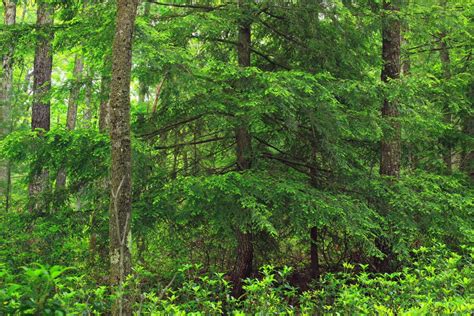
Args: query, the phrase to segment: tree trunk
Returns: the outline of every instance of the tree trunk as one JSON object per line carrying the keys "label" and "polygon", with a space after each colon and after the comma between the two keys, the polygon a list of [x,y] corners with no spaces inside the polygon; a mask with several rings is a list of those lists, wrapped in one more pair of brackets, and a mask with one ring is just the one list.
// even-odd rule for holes
{"label": "tree trunk", "polygon": [[[392,80],[398,79],[400,75],[400,56],[401,24],[398,16],[399,10],[395,1],[389,1],[385,0],[383,4],[382,29],[382,47],[383,67],[381,75],[382,81],[386,83]],[[381,144],[380,174],[390,176],[398,177],[400,172],[401,148],[401,128],[399,120],[399,111],[397,102],[386,98],[383,103],[382,112],[382,117],[387,125],[384,129]]]}
{"label": "tree trunk", "polygon": [[311,264],[310,275],[311,279],[319,279],[320,273],[319,257],[318,250],[318,244],[317,246],[319,233],[317,227],[312,227],[310,230],[310,238],[311,242],[310,251],[310,258]]}
{"label": "tree trunk", "polygon": [[[445,38],[446,38],[446,34],[441,32],[439,39],[439,47],[440,59],[442,67],[443,73],[443,77],[446,82],[450,80],[451,76],[451,65],[449,51]],[[449,137],[445,137],[444,145],[443,158],[448,174],[452,172],[452,145],[450,141]],[[443,117],[446,124],[450,125],[452,122],[452,118],[451,111],[449,107],[449,100],[446,98],[444,101],[444,107],[443,109],[444,113]]]}
{"label": "tree trunk", "polygon": [[100,93],[100,97],[99,120],[99,131],[104,132],[108,130],[110,117],[109,116],[109,110],[110,104],[109,105],[110,82],[110,77],[107,75],[102,75],[101,82]]}
{"label": "tree trunk", "polygon": [[[130,123],[130,89],[131,75],[132,43],[135,18],[138,4],[138,0],[118,0],[117,7],[116,25],[112,51],[113,58],[110,100],[110,124],[111,150],[111,190],[109,228],[110,250],[110,282],[114,289],[120,291],[126,278],[131,272],[131,180],[131,146]],[[126,294],[117,298],[112,307],[112,315],[131,315],[131,297]]]}
{"label": "tree trunk", "polygon": [[[382,23],[382,48],[383,66],[381,76],[382,81],[387,84],[389,81],[399,79],[401,68],[400,52],[401,38],[401,25],[398,14],[399,14],[398,0],[394,1],[384,0],[383,4]],[[383,128],[383,135],[381,141],[380,175],[383,175],[398,178],[400,173],[401,149],[401,128],[399,120],[399,110],[397,102],[387,98],[383,100],[382,117],[385,125]],[[376,239],[376,245],[385,256],[382,260],[376,258],[374,263],[379,272],[389,272],[393,256],[393,252],[387,240],[380,237]]]}
{"label": "tree trunk", "polygon": [[109,111],[110,105],[109,101],[110,99],[110,85],[111,75],[112,57],[107,53],[105,57],[104,55],[102,74],[101,72],[101,78],[100,93],[99,97],[100,101],[99,110],[99,131],[104,132],[109,129],[110,117],[110,109]]}
{"label": "tree trunk", "polygon": [[77,119],[78,103],[78,99],[80,91],[82,84],[83,65],[83,61],[81,56],[76,56],[74,68],[73,73],[74,81],[70,91],[70,94],[68,102],[67,119],[66,126],[68,130],[74,130],[76,125]]}
{"label": "tree trunk", "polygon": [[[2,58],[2,76],[0,86],[0,102],[1,136],[2,138],[8,135],[12,129],[12,122],[11,113],[13,78],[13,67],[14,41],[11,41],[11,44],[6,53]],[[1,161],[0,166],[0,182],[1,180],[0,189],[2,194],[5,198],[5,209],[7,212],[9,208],[11,177],[11,170],[9,161]],[[3,0],[4,10],[4,24],[6,27],[15,25],[16,21],[16,3],[11,0]]]}
{"label": "tree trunk", "polygon": [[93,109],[92,97],[93,79],[94,75],[92,71],[89,67],[88,71],[88,75],[86,79],[85,86],[85,106],[83,118],[83,127],[87,129],[88,129],[92,127]]}
{"label": "tree trunk", "polygon": [[[319,279],[320,274],[320,270],[318,248],[318,242],[319,232],[318,227],[314,226],[310,228],[310,279]],[[310,168],[309,173],[310,171],[310,184],[314,187],[318,187],[317,174],[317,148],[315,140],[312,145]]]}
{"label": "tree trunk", "polygon": [[[469,175],[472,182],[474,183],[474,153],[472,143],[468,142],[462,152],[461,157],[461,162],[460,167],[462,171]],[[466,135],[468,139],[474,139],[474,114],[466,113],[463,119],[463,123],[462,132]],[[469,100],[471,100],[471,109],[472,107],[472,100],[474,100],[474,82],[471,82],[470,90],[467,95]]]}
{"label": "tree trunk", "polygon": [[[252,272],[253,252],[252,232],[245,232],[238,228],[236,234],[237,246],[236,257],[236,261],[232,277],[234,286],[233,291],[233,295],[237,297],[241,296],[243,292],[242,285],[242,280],[250,276]],[[251,168],[252,158],[252,151],[251,138],[245,118],[235,130],[236,147],[237,169],[241,172]],[[237,46],[238,62],[240,67],[250,67],[251,26],[249,21],[242,21],[239,30],[239,41]],[[239,0],[239,6],[244,7],[245,0]],[[245,83],[241,82],[241,88],[245,90]]]}
{"label": "tree trunk", "polygon": [[[32,130],[39,129],[45,131],[49,131],[50,127],[50,95],[53,51],[52,53],[52,39],[53,9],[51,5],[43,1],[38,1],[37,18],[36,26],[41,32],[37,39],[35,52],[33,76],[34,76],[33,91],[32,119],[31,124]],[[30,198],[33,202],[30,206],[30,211],[38,211],[46,205],[40,202],[38,198],[41,192],[46,188],[48,175],[47,170],[40,170],[33,175],[29,187]]]}
{"label": "tree trunk", "polygon": [[[73,74],[73,81],[68,101],[66,128],[71,131],[75,129],[77,118],[78,99],[82,83],[83,61],[81,56],[76,56],[74,65]],[[56,177],[56,190],[64,188],[66,183],[66,171],[64,167],[61,167]]]}

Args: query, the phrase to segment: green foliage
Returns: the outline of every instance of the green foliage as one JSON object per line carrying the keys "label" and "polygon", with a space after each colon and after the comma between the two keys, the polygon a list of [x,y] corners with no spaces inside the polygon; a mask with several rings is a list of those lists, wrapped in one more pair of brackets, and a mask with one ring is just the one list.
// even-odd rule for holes
{"label": "green foliage", "polygon": [[[126,291],[132,291],[136,297],[134,314],[179,314],[218,315],[225,313],[235,315],[264,314],[306,315],[339,313],[344,314],[396,315],[431,314],[468,314],[474,307],[472,300],[473,278],[473,256],[471,247],[462,247],[461,254],[448,251],[444,246],[438,244],[431,248],[421,248],[411,253],[412,258],[402,271],[388,274],[371,273],[366,265],[343,264],[343,272],[324,274],[317,286],[304,291],[290,285],[288,279],[293,273],[291,268],[276,269],[270,266],[263,266],[257,278],[246,279],[244,287],[247,292],[239,301],[230,295],[231,284],[222,273],[203,274],[199,265],[188,265],[178,270],[173,278],[163,286],[145,291],[141,290],[147,275],[139,271],[127,281]],[[0,312],[7,314],[77,315],[84,314],[98,315],[107,310],[110,300],[104,287],[95,288],[86,282],[84,277],[73,274],[71,269],[57,266],[47,267],[37,265],[26,269],[16,275],[4,267],[0,271]]]}
{"label": "green foliage", "polygon": [[381,314],[385,315],[442,314],[468,313],[473,309],[472,249],[463,248],[463,256],[449,251],[443,246],[438,244],[431,248],[422,248],[412,253],[414,261],[406,266],[403,271],[387,274],[375,274],[367,271],[367,265],[356,266],[348,263],[344,263],[344,272],[325,274],[317,288],[302,292],[290,285],[286,279],[291,273],[291,269],[287,268],[279,271],[270,266],[262,267],[260,278],[248,279],[245,286],[246,294],[240,301],[231,298],[228,294],[228,282],[219,275],[205,277],[192,274],[187,275],[188,279],[176,290],[168,289],[159,296],[151,293],[145,293],[139,309],[151,313],[181,313],[220,314],[224,311],[234,315],[256,314],[260,315],[276,313],[293,315],[298,314],[306,315],[339,313],[344,314]]}
{"label": "green foliage", "polygon": [[101,287],[93,289],[88,288],[87,283],[83,277],[76,276],[67,272],[72,269],[59,266],[54,266],[48,267],[37,264],[31,267],[25,267],[20,275],[14,275],[7,269],[4,266],[0,267],[0,313],[7,315],[79,315],[83,314],[92,315],[98,315],[108,308],[107,297],[107,292],[105,287]]}
{"label": "green foliage", "polygon": [[[473,0],[384,1],[401,4],[395,16],[402,24],[401,62],[403,69],[400,79],[381,82],[381,27],[383,10],[381,0],[352,1],[346,0],[250,1],[243,8],[234,1],[208,1],[142,2],[139,7],[134,34],[131,98],[133,188],[132,197],[132,253],[135,270],[118,296],[130,291],[136,314],[292,315],[357,314],[403,315],[472,313],[472,248],[473,239],[474,193],[472,185],[473,113]],[[17,25],[6,26],[0,18],[0,55],[13,54],[12,96],[0,105],[11,110],[11,121],[0,122],[13,130],[0,141],[1,175],[6,161],[11,169],[9,209],[5,211],[5,183],[1,183],[0,247],[0,314],[82,315],[107,313],[114,298],[106,287],[108,268],[108,229],[110,144],[108,134],[96,130],[109,94],[116,1],[61,1],[51,0],[55,8],[54,26],[45,30],[35,27],[37,2],[17,1]],[[51,131],[30,131],[33,65],[36,39],[48,30],[54,32],[52,90],[43,98],[51,101]],[[393,119],[401,124],[401,175],[398,179],[379,176],[381,139],[388,126],[379,113],[385,99],[397,104],[401,116]],[[238,230],[252,234],[254,276],[244,281],[245,294],[239,299],[231,296],[230,272],[234,268]],[[236,126],[246,126],[251,139],[251,168],[243,172],[236,165]],[[250,68],[238,65],[239,30],[242,20],[251,24]],[[309,280],[310,228],[318,230],[317,251],[321,278]],[[47,169],[44,191],[35,199],[29,196],[30,181]],[[69,131],[64,126],[71,101],[78,105],[77,129]],[[85,62],[80,81],[73,72],[75,57]],[[390,273],[380,274],[379,261],[388,260]],[[66,186],[57,186],[57,176],[63,171],[67,176]],[[40,200],[45,209],[32,213],[29,207]],[[450,151],[453,165],[450,171],[444,159]],[[76,97],[71,93],[73,87],[80,89]],[[5,1],[0,3],[0,13],[4,12]]]}

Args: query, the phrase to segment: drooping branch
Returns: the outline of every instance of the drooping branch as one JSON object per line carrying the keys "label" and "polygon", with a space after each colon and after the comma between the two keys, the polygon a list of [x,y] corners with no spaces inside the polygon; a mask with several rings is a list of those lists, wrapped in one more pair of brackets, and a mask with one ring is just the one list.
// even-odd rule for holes
{"label": "drooping branch", "polygon": [[[276,61],[273,58],[266,54],[258,50],[253,47],[250,47],[251,52],[254,53],[269,62],[269,63],[284,69],[287,70],[291,70],[291,68]],[[224,43],[233,45],[237,46],[239,44],[235,41],[219,38],[204,37],[196,35],[193,35],[192,38],[200,39],[201,40],[205,40]]]}
{"label": "drooping branch", "polygon": [[228,5],[228,3],[216,6],[209,6],[194,4],[184,4],[168,3],[151,0],[148,0],[148,2],[158,5],[165,6],[182,8],[189,9],[198,9],[206,11],[211,11],[219,9],[224,7]]}
{"label": "drooping branch", "polygon": [[194,116],[177,122],[153,131],[151,132],[140,135],[140,137],[147,138],[153,137],[160,134],[168,131],[173,129],[174,128],[182,125],[199,119],[205,115],[206,114],[199,114],[201,115]]}
{"label": "drooping branch", "polygon": [[158,103],[160,95],[161,95],[162,88],[165,80],[167,76],[167,74],[166,72],[162,79],[157,86],[156,91],[156,93],[152,109],[152,113],[156,113]]}
{"label": "drooping branch", "polygon": [[192,142],[180,143],[175,144],[166,146],[155,146],[154,149],[159,150],[171,149],[176,148],[193,145],[197,145],[207,143],[214,142],[222,140],[229,139],[229,137],[213,137],[215,138],[206,139]]}

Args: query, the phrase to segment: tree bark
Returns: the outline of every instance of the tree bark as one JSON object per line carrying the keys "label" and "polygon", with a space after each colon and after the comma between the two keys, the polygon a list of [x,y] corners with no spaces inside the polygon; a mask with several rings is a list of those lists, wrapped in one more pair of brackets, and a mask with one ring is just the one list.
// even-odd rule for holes
{"label": "tree bark", "polygon": [[[132,47],[134,24],[139,0],[118,0],[115,33],[112,51],[113,58],[110,100],[110,121],[111,155],[112,159],[111,168],[111,197],[109,225],[110,253],[110,284],[116,290],[121,289],[126,278],[131,272],[131,181],[131,146],[130,123],[130,94]],[[118,298],[112,305],[112,315],[131,315],[131,297],[126,294]]]}
{"label": "tree bark", "polygon": [[[236,261],[232,277],[234,286],[233,293],[234,297],[239,297],[243,294],[242,284],[242,280],[250,276],[252,272],[253,252],[253,248],[252,233],[244,231],[238,227],[236,234],[237,246],[236,257]],[[245,118],[240,123],[235,130],[237,169],[242,172],[251,168],[252,160],[252,152],[251,137],[248,129],[248,125]],[[242,20],[239,27],[238,42],[237,48],[238,62],[239,66],[243,68],[250,66],[251,50],[251,25],[249,21]],[[245,11],[246,7],[245,0],[239,0],[239,6]],[[245,82],[240,82],[240,87],[245,90]]]}
{"label": "tree bark", "polygon": [[[42,131],[49,131],[50,127],[50,96],[53,52],[52,51],[52,42],[53,34],[52,30],[53,18],[53,8],[49,3],[42,1],[38,1],[37,18],[36,26],[41,32],[37,39],[34,59],[33,82],[33,94],[32,117],[31,126],[33,130],[40,129],[42,135]],[[48,175],[47,170],[38,170],[32,177],[29,186],[30,201],[34,202],[30,205],[30,211],[39,211],[46,205],[42,202],[38,198],[41,192],[46,188]]]}
{"label": "tree bark", "polygon": [[[381,74],[381,78],[384,83],[399,79],[401,70],[400,50],[401,40],[401,25],[398,14],[399,12],[398,0],[383,0],[382,25],[382,50],[383,66]],[[400,173],[401,149],[401,128],[399,120],[399,109],[396,100],[390,100],[386,97],[383,102],[382,113],[382,118],[384,122],[383,133],[381,144],[380,175],[383,175],[398,178]],[[379,272],[386,272],[390,271],[393,256],[393,252],[387,240],[379,236],[376,240],[376,245],[385,256],[381,259],[376,258],[374,263]]]}
{"label": "tree bark", "polygon": [[[400,75],[400,56],[401,24],[398,16],[399,8],[396,1],[383,1],[383,7],[384,11],[382,17],[382,49],[383,67],[381,75],[382,81],[386,83],[390,81],[399,79]],[[401,148],[401,128],[399,120],[399,110],[397,102],[386,98],[383,103],[382,112],[382,117],[387,126],[384,129],[381,144],[380,174],[390,176],[398,177],[400,172]]]}
{"label": "tree bark", "polygon": [[[7,51],[2,58],[2,74],[0,86],[0,102],[1,136],[2,138],[8,135],[12,130],[12,119],[11,115],[12,101],[13,76],[14,52],[14,41],[11,41],[11,44]],[[11,174],[10,161],[1,161],[0,166],[0,190],[5,199],[5,210],[8,211],[10,198]],[[16,24],[16,3],[11,0],[3,0],[4,10],[4,25],[8,27]]]}
{"label": "tree bark", "polygon": [[52,59],[52,37],[53,9],[47,2],[40,1],[38,5],[37,14],[37,27],[42,32],[37,41],[34,62],[34,72],[32,118],[32,130],[41,129],[48,132],[50,128],[50,105],[49,94],[51,87]]}

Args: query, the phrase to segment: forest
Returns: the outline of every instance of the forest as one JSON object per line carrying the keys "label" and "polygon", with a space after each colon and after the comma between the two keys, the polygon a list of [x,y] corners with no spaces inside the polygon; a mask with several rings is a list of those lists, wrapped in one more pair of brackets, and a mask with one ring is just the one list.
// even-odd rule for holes
{"label": "forest", "polygon": [[474,40],[474,0],[2,0],[0,7],[0,255],[0,315],[472,315],[474,311]]}

